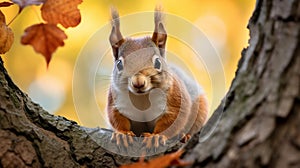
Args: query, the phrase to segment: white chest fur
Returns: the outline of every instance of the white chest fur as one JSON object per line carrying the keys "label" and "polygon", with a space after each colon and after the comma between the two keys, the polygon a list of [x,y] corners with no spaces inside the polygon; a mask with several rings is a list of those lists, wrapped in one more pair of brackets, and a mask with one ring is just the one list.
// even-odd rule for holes
{"label": "white chest fur", "polygon": [[157,118],[166,111],[167,95],[160,89],[152,89],[149,94],[145,95],[135,95],[128,91],[117,91],[115,97],[116,104],[115,102],[116,107],[119,111],[122,114],[131,120],[139,122],[147,122],[155,120]]}

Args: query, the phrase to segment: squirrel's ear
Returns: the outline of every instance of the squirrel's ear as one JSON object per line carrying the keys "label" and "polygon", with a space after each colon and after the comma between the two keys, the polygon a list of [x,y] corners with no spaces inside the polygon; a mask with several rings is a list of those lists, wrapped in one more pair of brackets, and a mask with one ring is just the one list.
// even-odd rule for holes
{"label": "squirrel's ear", "polygon": [[118,50],[120,46],[121,46],[124,41],[123,37],[120,31],[120,23],[118,11],[113,7],[111,7],[111,13],[112,17],[111,22],[112,28],[111,33],[109,38],[111,46],[112,46],[113,54],[116,61],[118,58]]}
{"label": "squirrel's ear", "polygon": [[157,6],[155,10],[155,17],[154,15],[155,27],[154,32],[152,36],[152,41],[157,45],[155,46],[159,47],[160,52],[161,56],[164,56],[165,54],[165,46],[167,38],[167,34],[163,24],[163,15],[161,6]]}

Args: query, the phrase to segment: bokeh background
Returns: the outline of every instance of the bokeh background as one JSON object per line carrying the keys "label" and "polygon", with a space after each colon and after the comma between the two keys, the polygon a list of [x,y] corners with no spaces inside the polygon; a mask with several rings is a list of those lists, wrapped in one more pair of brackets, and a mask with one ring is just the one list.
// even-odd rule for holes
{"label": "bokeh background", "polygon": [[[53,114],[63,116],[86,126],[105,126],[104,121],[94,122],[95,116],[87,111],[84,123],[77,115],[73,101],[72,86],[73,72],[77,57],[81,53],[82,49],[93,35],[102,27],[108,24],[110,19],[110,8],[112,5],[118,8],[120,15],[123,16],[137,12],[152,11],[157,4],[161,4],[164,8],[165,12],[179,16],[187,20],[196,26],[205,34],[217,51],[223,64],[224,70],[223,75],[225,75],[224,87],[228,89],[234,76],[241,53],[242,49],[248,46],[249,32],[246,27],[249,19],[255,6],[255,0],[230,0],[226,1],[214,0],[187,0],[183,1],[165,0],[155,1],[151,0],[147,1],[133,0],[128,1],[116,0],[84,0],[79,7],[82,17],[82,21],[77,27],[64,30],[69,37],[65,42],[65,46],[58,49],[54,54],[48,68],[44,59],[40,54],[35,53],[31,46],[25,46],[20,44],[20,40],[25,28],[33,24],[43,22],[40,13],[40,6],[26,7],[22,12],[10,25],[15,35],[15,40],[13,45],[9,52],[2,56],[8,71],[14,82],[36,102],[42,106],[48,111]],[[209,77],[203,77],[198,79],[208,95],[210,102],[211,112],[216,108],[217,104],[213,103],[212,99],[220,101],[225,93],[221,93],[214,97],[211,96],[212,89]],[[167,44],[167,49],[185,59],[186,55],[192,54],[189,48],[170,38]],[[6,16],[7,23],[15,16],[18,11],[16,6],[11,7],[1,9]],[[100,108],[104,108],[106,102],[105,91],[97,96]],[[96,82],[103,80],[104,83],[108,84],[109,75],[105,75],[96,78]],[[111,70],[109,65],[108,68],[99,70],[109,74]],[[199,74],[196,68],[192,69],[193,73]],[[102,39],[108,42],[108,35]],[[89,118],[94,121],[89,122]]]}

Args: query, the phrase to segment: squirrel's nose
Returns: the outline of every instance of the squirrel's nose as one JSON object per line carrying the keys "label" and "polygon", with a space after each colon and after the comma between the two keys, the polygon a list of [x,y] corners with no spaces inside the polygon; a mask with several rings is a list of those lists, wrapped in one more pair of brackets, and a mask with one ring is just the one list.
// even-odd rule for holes
{"label": "squirrel's nose", "polygon": [[145,87],[146,83],[146,80],[144,76],[142,75],[136,75],[132,77],[131,82],[132,86],[137,89],[141,89],[141,88]]}
{"label": "squirrel's nose", "polygon": [[145,81],[135,81],[137,82],[132,82],[133,87],[137,88],[138,89],[143,88],[145,85]]}

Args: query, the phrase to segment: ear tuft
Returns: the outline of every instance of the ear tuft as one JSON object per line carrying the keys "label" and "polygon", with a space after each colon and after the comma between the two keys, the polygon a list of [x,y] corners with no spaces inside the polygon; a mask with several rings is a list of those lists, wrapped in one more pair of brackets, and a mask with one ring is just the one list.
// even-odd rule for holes
{"label": "ear tuft", "polygon": [[124,41],[124,39],[120,31],[120,25],[119,14],[115,7],[111,7],[111,22],[112,28],[111,33],[109,38],[111,46],[113,51],[113,55],[114,55],[116,61],[118,58],[118,52],[119,48],[122,44]]}
{"label": "ear tuft", "polygon": [[163,56],[164,58],[165,52],[165,46],[167,38],[167,34],[165,29],[163,23],[164,16],[162,11],[162,7],[161,5],[157,5],[155,9],[155,13],[154,17],[155,27],[154,32],[152,36],[152,40],[156,45],[159,48],[161,56]]}

